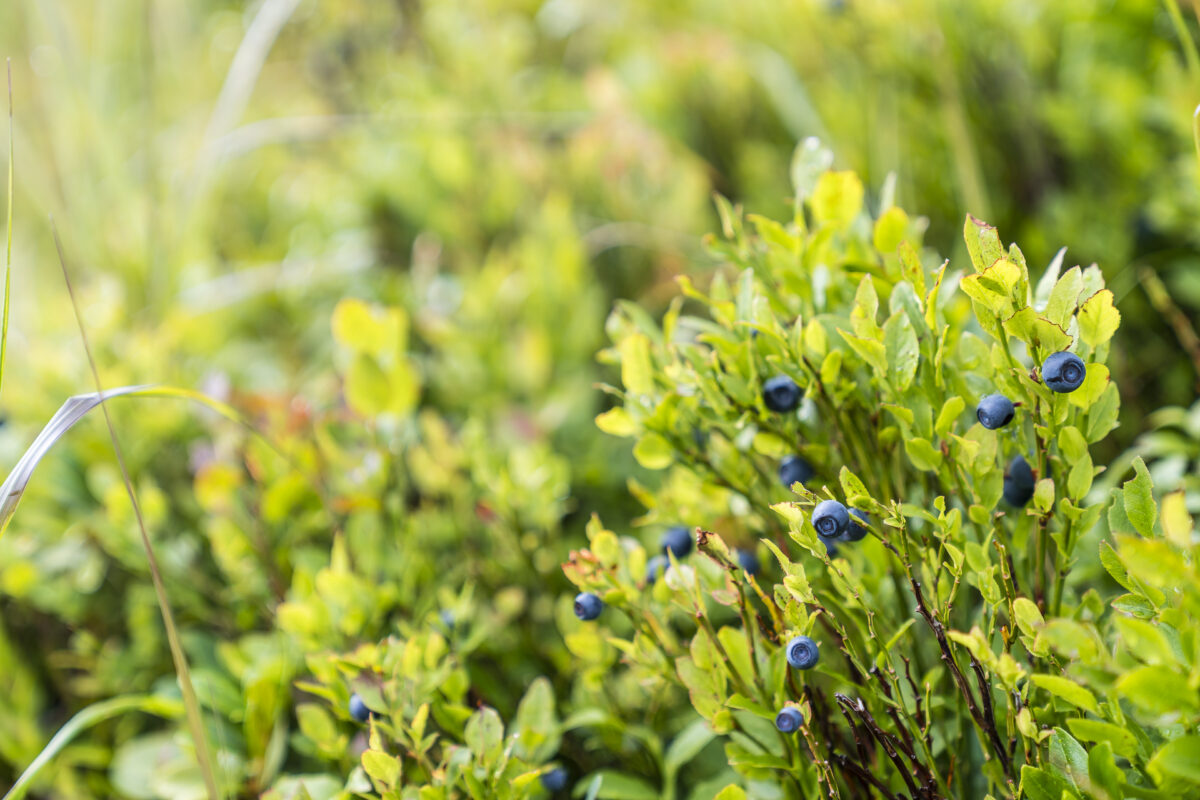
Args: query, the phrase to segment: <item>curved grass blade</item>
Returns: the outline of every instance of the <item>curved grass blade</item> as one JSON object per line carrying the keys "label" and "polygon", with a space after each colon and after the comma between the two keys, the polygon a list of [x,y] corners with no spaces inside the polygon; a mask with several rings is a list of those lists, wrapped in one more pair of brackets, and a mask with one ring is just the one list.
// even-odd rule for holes
{"label": "curved grass blade", "polygon": [[179,704],[161,697],[148,695],[133,695],[113,698],[93,704],[82,710],[64,724],[23,772],[2,800],[19,800],[25,796],[39,772],[78,735],[90,727],[132,711],[141,711],[165,718],[176,718],[184,712]]}

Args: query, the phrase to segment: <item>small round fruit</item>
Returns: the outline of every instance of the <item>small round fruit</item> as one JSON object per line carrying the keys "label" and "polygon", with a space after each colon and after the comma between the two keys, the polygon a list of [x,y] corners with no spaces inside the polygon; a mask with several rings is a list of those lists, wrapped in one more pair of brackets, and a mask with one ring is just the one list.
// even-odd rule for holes
{"label": "small round fruit", "polygon": [[819,659],[819,649],[817,643],[810,637],[801,635],[793,638],[786,644],[786,659],[793,668],[804,670],[810,669],[816,665]]}
{"label": "small round fruit", "polygon": [[761,570],[761,564],[757,555],[754,550],[746,549],[738,549],[736,552],[737,559],[739,564],[745,573],[751,576],[757,576]]}
{"label": "small round fruit", "polygon": [[372,714],[359,694],[353,693],[350,698],[348,708],[351,717],[356,721],[360,723],[366,723]]}
{"label": "small round fruit", "polygon": [[645,580],[648,585],[652,585],[664,574],[670,565],[669,560],[666,555],[660,555],[653,556],[647,563]]}
{"label": "small round fruit", "polygon": [[603,607],[603,601],[595,594],[591,592],[582,592],[577,595],[574,602],[574,613],[580,620],[587,621],[594,620],[599,617]]}
{"label": "small round fruit", "polygon": [[[855,542],[860,541],[867,536],[868,530],[864,527],[851,520],[845,533],[840,537],[843,541],[850,542]],[[850,509],[849,512],[851,516],[864,523],[869,524],[869,518],[866,513],[858,509]]]}
{"label": "small round fruit", "polygon": [[817,533],[828,538],[837,537],[845,533],[849,525],[849,514],[846,506],[836,500],[824,500],[815,507],[812,516],[812,524]]}
{"label": "small round fruit", "polygon": [[779,711],[775,719],[775,725],[778,730],[783,733],[788,734],[796,732],[803,722],[803,714],[799,709],[793,706],[786,706]]}
{"label": "small round fruit", "polygon": [[794,410],[798,405],[801,395],[801,391],[797,384],[789,377],[784,375],[777,375],[764,382],[762,392],[764,405],[770,410],[776,412],[786,412]]}
{"label": "small round fruit", "polygon": [[566,770],[560,767],[556,767],[546,772],[542,773],[539,777],[540,782],[544,789],[550,792],[559,792],[565,789],[568,781],[568,775]]}
{"label": "small round fruit", "polygon": [[1023,456],[1018,455],[1011,460],[1003,481],[1003,498],[1011,505],[1018,508],[1023,507],[1032,499],[1035,487],[1035,481],[1031,467]]}
{"label": "small round fruit", "polygon": [[1014,414],[1014,406],[1011,400],[1000,394],[992,394],[981,398],[978,404],[976,414],[978,421],[986,428],[990,430],[996,430],[1003,427],[1013,420]]}
{"label": "small round fruit", "polygon": [[1059,393],[1069,393],[1079,388],[1083,382],[1086,375],[1086,367],[1083,361],[1073,353],[1064,351],[1052,354],[1043,362],[1041,373],[1045,385],[1053,391]]}
{"label": "small round fruit", "polygon": [[661,539],[660,544],[664,552],[669,551],[679,560],[690,553],[693,545],[693,540],[688,527],[677,525],[669,528],[665,531]]}
{"label": "small round fruit", "polygon": [[802,456],[795,455],[784,458],[780,463],[778,473],[780,481],[785,488],[789,488],[796,483],[805,484],[813,478],[814,472],[810,464]]}

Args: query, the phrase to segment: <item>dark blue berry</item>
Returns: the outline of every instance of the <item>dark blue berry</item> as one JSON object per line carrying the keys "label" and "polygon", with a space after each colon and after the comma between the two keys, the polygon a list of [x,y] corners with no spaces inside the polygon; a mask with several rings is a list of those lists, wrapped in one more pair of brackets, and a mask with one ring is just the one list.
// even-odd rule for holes
{"label": "dark blue berry", "polygon": [[810,669],[816,665],[819,659],[819,651],[817,643],[810,637],[801,635],[793,638],[786,644],[786,659],[791,666],[797,669],[805,670]]}
{"label": "dark blue berry", "polygon": [[560,767],[556,767],[541,774],[539,779],[543,788],[550,792],[558,792],[565,789],[568,781],[568,774],[566,770]]}
{"label": "dark blue berry", "polygon": [[1064,351],[1052,354],[1043,362],[1041,373],[1045,385],[1053,391],[1059,393],[1068,393],[1078,389],[1083,382],[1086,375],[1086,367],[1084,363],[1079,357],[1072,353]]}
{"label": "dark blue berry", "polygon": [[667,556],[659,554],[651,558],[647,563],[645,580],[647,584],[652,585],[664,574],[669,567],[669,560]]}
{"label": "dark blue berry", "polygon": [[779,479],[784,487],[789,488],[795,483],[805,484],[813,478],[814,472],[810,464],[800,456],[794,455],[785,458],[781,461],[778,470]]}
{"label": "dark blue berry", "polygon": [[1011,400],[1000,394],[993,394],[982,397],[978,404],[976,414],[978,420],[986,429],[993,430],[1001,428],[1008,424],[1014,417],[1014,406]]}
{"label": "dark blue berry", "polygon": [[758,557],[754,550],[746,549],[738,549],[736,552],[738,562],[744,572],[751,576],[757,576],[761,570],[761,565]]}
{"label": "dark blue berry", "polygon": [[372,714],[359,694],[355,693],[350,698],[348,708],[351,717],[359,723],[366,723]]}
{"label": "dark blue berry", "polygon": [[[844,534],[840,538],[847,542],[856,542],[861,540],[867,536],[868,530],[852,520]],[[866,513],[858,509],[850,509],[849,514],[860,521],[869,524],[869,518]]]}
{"label": "dark blue berry", "polygon": [[1034,493],[1035,485],[1034,475],[1030,466],[1024,457],[1019,455],[1013,458],[1004,477],[1003,486],[1003,497],[1010,505],[1020,508],[1028,504]]}
{"label": "dark blue berry", "polygon": [[812,516],[812,524],[817,533],[828,538],[838,537],[845,533],[849,525],[849,514],[846,506],[836,500],[824,500],[815,507]]}
{"label": "dark blue berry", "polygon": [[580,620],[587,621],[595,620],[601,613],[603,606],[603,602],[596,594],[589,592],[584,592],[577,595],[574,602],[574,613]]}
{"label": "dark blue berry", "polygon": [[786,412],[794,410],[798,405],[801,395],[800,387],[789,377],[784,375],[777,375],[764,382],[762,393],[764,405],[771,411],[780,412]]}
{"label": "dark blue berry", "polygon": [[799,709],[793,706],[786,706],[779,711],[775,719],[775,726],[781,732],[789,734],[797,731],[803,722],[803,714]]}
{"label": "dark blue berry", "polygon": [[689,554],[693,545],[692,537],[689,529],[681,525],[669,527],[661,538],[660,545],[664,552],[670,551],[679,560]]}

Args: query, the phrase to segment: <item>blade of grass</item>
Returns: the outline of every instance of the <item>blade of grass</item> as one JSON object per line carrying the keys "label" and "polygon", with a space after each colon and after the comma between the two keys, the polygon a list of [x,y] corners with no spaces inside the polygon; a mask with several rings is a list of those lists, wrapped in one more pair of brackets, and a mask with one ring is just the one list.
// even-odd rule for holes
{"label": "blade of grass", "polygon": [[176,703],[157,696],[145,695],[132,695],[113,698],[93,704],[82,710],[65,723],[21,774],[2,800],[19,800],[26,795],[39,773],[78,735],[90,727],[133,711],[141,711],[165,718],[173,718],[180,715],[181,710]]}
{"label": "blade of grass", "polygon": [[1200,82],[1200,55],[1176,0],[1164,0],[1173,25],[1183,47],[1186,62],[1193,81]]}
{"label": "blade of grass", "polygon": [[210,800],[217,800],[220,796],[216,780],[213,762],[205,735],[200,707],[191,678],[186,656],[181,644],[158,563],[144,521],[140,504],[129,474],[117,433],[106,403],[103,387],[71,280],[63,247],[56,227],[51,219],[52,231],[63,275],[97,392],[100,396],[100,405],[109,433],[115,456],[135,515],[181,690],[199,766]]}
{"label": "blade of grass", "polygon": [[14,179],[15,164],[14,153],[13,96],[11,58],[6,60],[7,68],[9,111],[9,158],[7,182],[7,239],[2,320],[0,324],[0,385],[3,378],[7,346],[7,338],[9,323],[10,297],[12,261]]}

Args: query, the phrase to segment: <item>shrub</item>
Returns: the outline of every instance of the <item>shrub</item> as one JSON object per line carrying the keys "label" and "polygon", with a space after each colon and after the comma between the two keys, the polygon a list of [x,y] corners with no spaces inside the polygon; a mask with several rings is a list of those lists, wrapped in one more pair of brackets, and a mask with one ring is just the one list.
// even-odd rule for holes
{"label": "shrub", "polygon": [[[588,546],[564,567],[578,588],[599,593],[615,617],[612,641],[642,680],[681,686],[724,744],[731,782],[809,796],[1052,797],[1191,796],[1200,790],[1195,762],[1195,592],[1191,527],[1181,495],[1168,495],[1172,518],[1159,524],[1145,466],[1112,500],[1091,491],[1096,469],[1088,450],[1115,426],[1120,395],[1104,363],[1120,319],[1098,269],[1051,265],[1035,283],[1018,246],[1003,247],[996,229],[969,217],[964,232],[972,270],[956,270],[919,249],[921,225],[883,197],[875,214],[865,211],[863,186],[851,172],[809,173],[803,160],[794,165],[797,196],[794,217],[782,224],[721,205],[724,237],[709,244],[728,264],[703,292],[687,280],[661,323],[620,308],[607,324],[624,386],[609,390],[619,403],[597,420],[605,431],[637,439],[633,451],[645,468],[665,471],[656,487],[634,486],[650,524],[683,518],[696,526],[700,555],[673,564],[664,582],[644,583],[645,547],[593,524]],[[869,538],[829,552],[811,523],[811,510],[825,498],[868,513]],[[1097,590],[1073,580],[1073,567],[1094,557],[1106,507],[1113,544],[1099,544],[1099,561],[1128,592],[1106,604]],[[1086,362],[1086,378],[1073,392],[1050,392],[1038,371],[1047,356],[1069,350]],[[1005,466],[1015,456],[1027,458],[1036,479],[1026,507],[1003,503]],[[762,402],[763,381],[781,373],[805,392],[798,411],[779,414]],[[975,402],[996,392],[1013,400],[1017,415],[1008,427],[989,431],[975,420]],[[817,475],[790,497],[775,477],[778,461],[798,451]],[[823,649],[815,670],[789,669],[782,645],[797,634],[814,637]],[[776,569],[748,577],[732,552],[733,545],[769,550]],[[771,730],[777,711],[791,701],[804,714],[798,739]]]}

